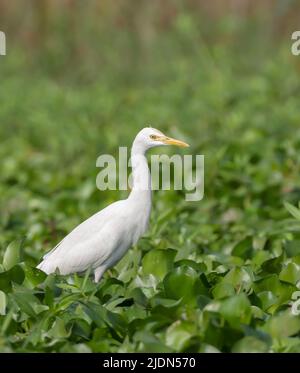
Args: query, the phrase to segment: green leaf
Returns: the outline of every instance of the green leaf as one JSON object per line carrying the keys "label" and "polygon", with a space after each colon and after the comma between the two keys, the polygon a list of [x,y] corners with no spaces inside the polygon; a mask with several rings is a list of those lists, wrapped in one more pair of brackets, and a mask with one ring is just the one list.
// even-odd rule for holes
{"label": "green leaf", "polygon": [[234,353],[263,353],[268,352],[269,348],[267,344],[265,342],[258,339],[253,336],[246,336],[234,344],[232,351]]}
{"label": "green leaf", "polygon": [[3,266],[5,270],[9,270],[10,269],[14,266],[20,262],[20,250],[22,242],[23,241],[18,240],[14,240],[16,241],[11,242],[6,249],[6,250],[3,257]]}
{"label": "green leaf", "polygon": [[98,327],[102,327],[105,326],[107,317],[106,316],[106,311],[104,307],[100,305],[89,302],[88,304],[84,305],[84,311],[89,317]]}
{"label": "green leaf", "polygon": [[252,281],[251,274],[243,267],[234,267],[226,274],[222,281],[224,283],[228,283],[232,285],[236,289],[245,288],[247,289],[251,287]]}
{"label": "green leaf", "polygon": [[62,339],[66,338],[70,335],[70,331],[67,331],[65,326],[65,322],[61,318],[57,318],[52,326],[52,327],[48,333],[48,336],[53,338]]}
{"label": "green leaf", "polygon": [[219,283],[213,288],[212,293],[214,298],[216,299],[220,299],[235,295],[235,290],[233,286],[229,283],[223,282],[220,283]]}
{"label": "green leaf", "polygon": [[282,282],[279,280],[278,275],[274,274],[273,275],[269,275],[261,279],[256,281],[253,285],[253,289],[257,294],[264,291],[269,291],[273,293],[274,295],[278,297],[278,299],[277,306],[278,306],[285,302],[290,300],[293,292],[298,289],[296,289],[296,287],[291,284]]}
{"label": "green leaf", "polygon": [[187,302],[194,302],[194,297],[196,293],[196,281],[198,277],[196,271],[190,267],[182,266],[183,267],[178,267],[171,272],[165,277],[163,282],[167,298],[178,299],[183,299]]}
{"label": "green leaf", "polygon": [[177,251],[172,249],[168,249],[164,250],[160,249],[156,249],[148,252],[143,258],[142,262],[143,272],[147,275],[151,274],[157,277],[162,280],[167,273],[172,269],[175,256],[176,256]]}
{"label": "green leaf", "polygon": [[222,302],[219,311],[226,321],[233,327],[237,327],[241,324],[249,324],[251,319],[251,304],[249,300],[246,295],[243,293],[234,296],[223,301]]}
{"label": "green leaf", "polygon": [[0,315],[5,315],[6,313],[6,307],[7,303],[6,298],[6,294],[2,291],[0,289]]}
{"label": "green leaf", "polygon": [[261,308],[265,311],[266,311],[272,306],[275,304],[278,304],[279,299],[278,298],[272,291],[263,291],[257,294],[257,295],[261,302]]}
{"label": "green leaf", "polygon": [[46,279],[47,275],[42,271],[34,267],[32,267],[26,264],[23,268],[25,273],[25,279],[27,283],[30,287],[35,287],[41,283]]}
{"label": "green leaf", "polygon": [[143,307],[146,307],[148,302],[148,300],[144,293],[143,292],[140,288],[133,288],[129,293],[129,298],[132,297],[137,304]]}
{"label": "green leaf", "polygon": [[20,291],[12,293],[11,295],[12,299],[16,302],[20,309],[20,310],[26,314],[31,317],[36,318],[37,314],[37,313],[34,308],[35,303],[36,304],[40,304],[38,300],[34,295],[27,291]]}
{"label": "green leaf", "polygon": [[199,351],[201,353],[220,353],[221,351],[215,347],[211,345],[207,344],[201,344]]}
{"label": "green leaf", "polygon": [[134,337],[133,337],[136,342],[139,342],[139,346],[137,350],[137,352],[158,353],[164,353],[173,352],[173,349],[172,349],[168,347],[163,343],[155,336],[151,333],[147,331],[139,331],[135,333]]}
{"label": "green leaf", "polygon": [[155,296],[151,299],[151,303],[152,307],[156,307],[156,306],[160,305],[166,308],[172,308],[176,307],[181,303],[181,299],[175,300],[173,299],[163,298]]}
{"label": "green leaf", "polygon": [[287,202],[284,202],[284,205],[285,207],[289,212],[292,216],[298,220],[300,220],[300,209],[297,208],[291,204]]}
{"label": "green leaf", "polygon": [[294,335],[300,331],[300,317],[292,315],[290,309],[281,314],[273,317],[267,321],[267,322],[262,328],[262,330],[266,331],[274,338],[283,338],[288,337]]}
{"label": "green leaf", "polygon": [[281,254],[280,256],[270,259],[264,262],[261,267],[265,272],[272,273],[278,273],[280,272],[282,267],[283,255]]}
{"label": "green leaf", "polygon": [[82,337],[85,339],[90,339],[91,327],[91,325],[86,321],[82,318],[78,318],[74,320],[74,323],[72,327],[72,331],[70,328],[70,331],[67,336],[67,338],[70,334]]}
{"label": "green leaf", "polygon": [[251,306],[252,314],[253,318],[260,319],[260,320],[264,320],[266,317],[267,316],[265,312],[260,308],[256,306],[251,305],[253,306]]}
{"label": "green leaf", "polygon": [[279,279],[286,282],[293,284],[296,284],[300,279],[300,266],[294,263],[288,263],[282,270],[279,275]]}
{"label": "green leaf", "polygon": [[275,274],[270,274],[272,275],[268,275],[254,282],[253,286],[256,293],[264,291],[269,291],[274,293],[275,294],[279,293],[278,292],[278,288],[280,287],[280,282],[278,276]]}
{"label": "green leaf", "polygon": [[235,256],[242,257],[240,258],[246,259],[250,258],[253,250],[252,237],[246,237],[246,238],[239,242],[235,245],[232,251],[232,255]]}
{"label": "green leaf", "polygon": [[195,324],[185,321],[176,321],[167,329],[166,334],[166,345],[174,349],[175,349],[176,352],[182,352],[186,347],[187,349],[189,340],[191,339],[195,332]]}
{"label": "green leaf", "polygon": [[6,292],[10,292],[12,289],[12,283],[22,284],[24,280],[25,276],[24,272],[20,265],[16,265],[9,270],[5,272],[1,272],[0,275],[0,289],[4,290]]}

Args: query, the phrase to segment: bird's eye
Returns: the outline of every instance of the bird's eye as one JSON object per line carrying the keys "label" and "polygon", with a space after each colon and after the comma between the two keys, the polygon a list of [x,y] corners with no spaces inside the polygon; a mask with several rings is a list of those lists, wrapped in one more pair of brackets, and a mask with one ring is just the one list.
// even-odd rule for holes
{"label": "bird's eye", "polygon": [[153,140],[155,140],[159,137],[156,135],[150,135],[150,138]]}

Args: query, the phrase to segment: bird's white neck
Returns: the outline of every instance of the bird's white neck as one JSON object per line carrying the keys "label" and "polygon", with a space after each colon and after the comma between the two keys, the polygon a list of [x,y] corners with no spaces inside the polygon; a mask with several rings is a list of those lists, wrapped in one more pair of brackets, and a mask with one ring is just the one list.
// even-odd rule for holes
{"label": "bird's white neck", "polygon": [[132,190],[130,194],[130,198],[135,197],[142,198],[146,198],[151,200],[151,177],[146,156],[145,155],[145,149],[134,142],[132,147],[131,154],[132,178]]}
{"label": "bird's white neck", "polygon": [[137,224],[137,235],[133,242],[137,242],[137,238],[144,234],[148,227],[151,211],[152,200],[151,189],[151,177],[146,156],[145,155],[147,148],[141,144],[134,141],[131,152],[132,180],[132,189],[127,201],[131,202],[130,206],[134,209],[134,214]]}

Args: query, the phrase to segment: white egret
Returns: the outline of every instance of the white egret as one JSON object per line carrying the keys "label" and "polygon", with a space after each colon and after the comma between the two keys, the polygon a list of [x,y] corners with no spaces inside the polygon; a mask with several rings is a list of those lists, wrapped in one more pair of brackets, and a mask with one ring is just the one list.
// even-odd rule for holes
{"label": "white egret", "polygon": [[66,236],[57,246],[44,256],[42,262],[36,267],[48,274],[53,273],[58,269],[60,274],[65,275],[77,272],[83,272],[90,268],[94,273],[95,282],[99,282],[104,272],[109,268],[115,265],[124,255],[131,246],[135,245],[147,229],[151,210],[151,178],[145,153],[150,148],[162,145],[174,145],[182,147],[188,147],[186,143],[166,136],[161,132],[153,128],[144,128],[137,135],[133,143],[131,151],[131,160],[133,183],[131,192],[127,199],[115,202],[92,216],[79,225]]}

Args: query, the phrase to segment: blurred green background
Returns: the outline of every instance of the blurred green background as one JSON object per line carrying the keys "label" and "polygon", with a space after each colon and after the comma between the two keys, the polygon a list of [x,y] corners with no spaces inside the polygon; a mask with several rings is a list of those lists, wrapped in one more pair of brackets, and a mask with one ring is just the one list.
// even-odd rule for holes
{"label": "blurred green background", "polygon": [[[233,198],[233,204],[242,209],[253,198],[260,214],[268,214],[267,199],[274,197],[267,190],[262,197],[257,196],[256,188],[277,188],[273,203],[280,206],[283,193],[299,185],[297,154],[289,144],[292,140],[298,147],[299,131],[299,77],[300,59],[291,54],[291,34],[299,24],[299,4],[295,1],[252,1],[244,0],[228,1],[128,1],[82,1],[76,0],[60,1],[34,0],[22,3],[0,0],[0,29],[6,33],[8,54],[0,59],[0,84],[1,228],[0,244],[4,245],[18,235],[26,234],[30,244],[40,250],[43,243],[34,239],[46,228],[51,242],[44,244],[52,246],[59,229],[68,229],[83,218],[112,200],[127,194],[118,192],[98,192],[95,187],[96,174],[100,171],[95,166],[96,158],[103,153],[117,154],[118,146],[129,146],[138,130],[144,126],[150,124],[172,135],[184,138],[192,144],[192,152],[206,155],[206,171],[205,200],[194,207],[202,212],[210,201],[218,209],[223,199]],[[225,173],[229,158],[235,162],[238,172],[234,181]],[[172,198],[172,194],[157,192],[157,199]],[[286,148],[290,157],[282,156]],[[81,195],[84,201],[78,200],[77,195]]]}
{"label": "blurred green background", "polygon": [[[100,192],[96,188],[96,159],[101,153],[117,154],[119,146],[129,146],[139,129],[150,124],[170,135],[190,142],[193,154],[205,154],[205,196],[202,202],[186,203],[182,192],[155,192],[150,238],[142,244],[143,253],[153,247],[178,249],[179,258],[198,259],[198,254],[220,252],[227,255],[234,244],[248,235],[261,239],[282,235],[290,240],[296,236],[285,236],[289,230],[279,224],[290,216],[282,204],[285,200],[297,205],[300,195],[300,104],[300,58],[291,54],[291,34],[300,27],[300,5],[298,1],[238,0],[186,0],[117,0],[113,1],[41,0],[23,2],[0,0],[0,30],[6,33],[7,55],[0,58],[0,254],[12,240],[23,239],[22,254],[27,263],[35,265],[45,251],[51,248],[78,223],[114,200],[126,196],[127,192],[111,191]],[[224,345],[210,342],[221,349],[230,350],[233,342]]]}

